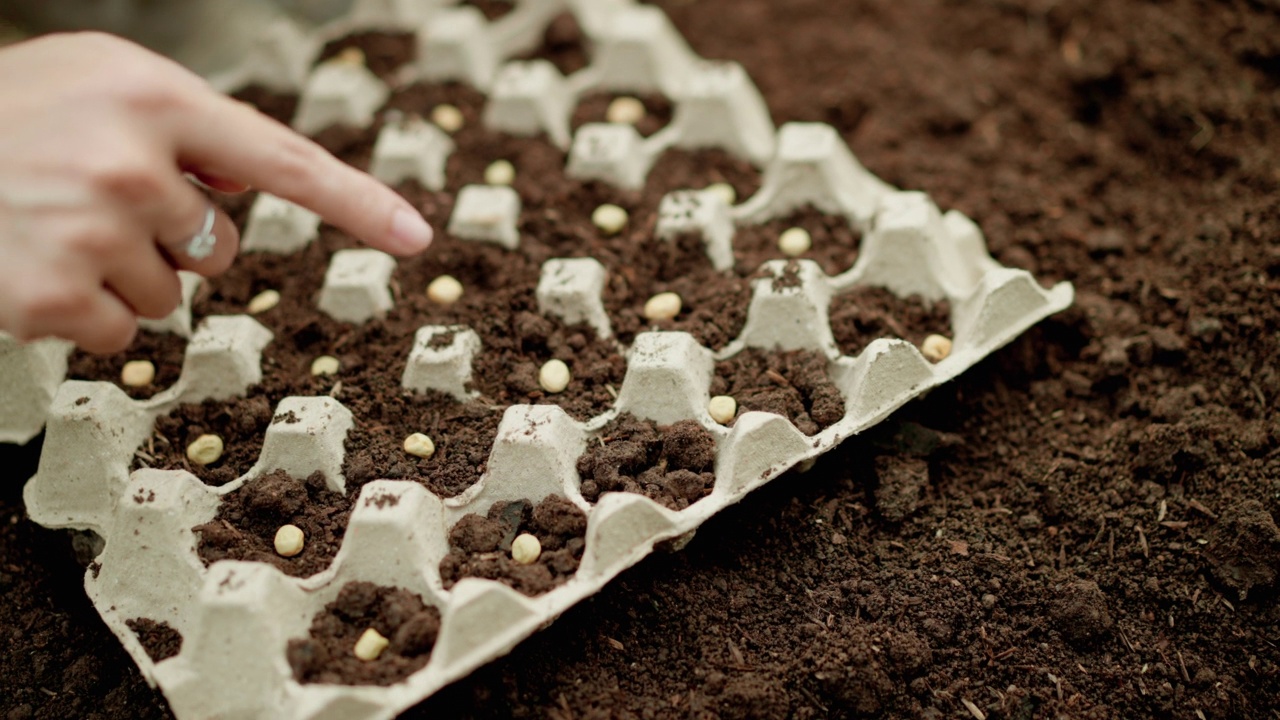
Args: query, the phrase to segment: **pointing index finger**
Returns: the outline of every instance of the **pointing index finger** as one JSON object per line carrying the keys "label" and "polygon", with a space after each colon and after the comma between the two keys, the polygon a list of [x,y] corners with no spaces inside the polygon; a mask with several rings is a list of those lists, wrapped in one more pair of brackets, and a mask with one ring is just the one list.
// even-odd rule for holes
{"label": "pointing index finger", "polygon": [[330,223],[349,232],[370,246],[397,255],[413,255],[427,248],[434,234],[422,216],[404,199],[380,181],[339,161],[317,144],[245,104],[209,91],[199,107],[200,121],[187,123],[177,132],[178,151],[184,164],[200,168],[200,172],[241,182],[314,211]]}

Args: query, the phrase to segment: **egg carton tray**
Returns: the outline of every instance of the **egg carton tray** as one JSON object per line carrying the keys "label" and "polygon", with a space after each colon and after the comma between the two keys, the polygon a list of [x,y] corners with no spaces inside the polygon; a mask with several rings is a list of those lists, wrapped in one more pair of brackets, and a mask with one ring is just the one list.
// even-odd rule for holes
{"label": "egg carton tray", "polygon": [[[458,497],[442,499],[415,482],[377,480],[361,486],[341,548],[327,570],[307,578],[288,577],[268,564],[227,561],[204,567],[193,527],[214,519],[223,497],[278,469],[300,479],[320,471],[333,491],[344,492],[344,440],[358,418],[332,397],[290,397],[280,402],[255,467],[223,488],[208,487],[187,471],[129,470],[160,417],[187,403],[238,397],[262,379],[261,356],[273,334],[249,316],[209,317],[193,329],[190,302],[199,278],[185,275],[185,305],[155,327],[191,337],[177,384],[147,401],[134,401],[113,384],[68,381],[52,389],[65,372],[66,345],[0,346],[1,389],[25,409],[29,428],[51,396],[44,453],[24,495],[30,517],[48,527],[95,531],[103,548],[84,578],[87,594],[148,679],[163,690],[177,718],[371,719],[392,717],[510,649],[663,544],[679,547],[707,519],[792,467],[803,465],[883,420],[901,405],[952,379],[1042,319],[1071,305],[1074,290],[1065,282],[1047,290],[1025,271],[1002,267],[989,256],[979,227],[957,211],[942,212],[922,193],[896,191],[862,167],[832,127],[815,124],[773,126],[754,86],[738,68],[697,59],[657,8],[624,2],[529,0],[492,24],[453,3],[365,0],[342,21],[315,34],[268,27],[256,51],[226,84],[262,83],[302,92],[297,124],[313,131],[335,122],[367,126],[391,91],[357,62],[342,58],[311,68],[323,39],[370,28],[415,30],[427,51],[413,72],[430,80],[462,80],[488,91],[487,126],[556,140],[569,127],[563,106],[547,113],[546,78],[570,88],[569,104],[593,87],[622,92],[660,90],[676,101],[671,127],[644,141],[617,125],[585,126],[565,142],[569,174],[635,187],[655,155],[669,147],[722,147],[763,166],[761,190],[738,206],[709,190],[678,190],[662,199],[653,243],[696,233],[716,268],[732,265],[735,227],[781,217],[806,204],[845,218],[864,233],[857,262],[833,277],[809,260],[768,261],[753,280],[747,320],[738,338],[716,353],[683,332],[642,332],[626,350],[627,372],[612,410],[582,423],[552,404],[506,407],[482,479]],[[407,589],[441,612],[441,629],[426,666],[391,687],[298,683],[287,659],[288,642],[307,636],[312,621],[351,581]],[[499,582],[465,577],[447,590],[438,569],[449,549],[448,530],[461,518],[507,500],[539,501],[555,494],[568,500],[588,515],[582,564],[563,585],[531,598]],[[639,495],[611,492],[590,503],[581,494],[576,460],[621,412],[664,425],[693,419],[716,438],[715,485],[708,496],[677,512]],[[715,362],[748,349],[817,351],[844,400],[844,418],[809,437],[780,415],[746,411],[725,427],[707,412]],[[853,358],[840,354],[827,315],[832,298],[868,285],[950,304],[952,351],[934,363],[906,340],[878,339]],[[394,259],[375,250],[335,252],[318,301],[319,309],[345,322],[363,323],[392,307]],[[468,327],[421,327],[401,374],[404,389],[442,391],[466,402],[473,358],[486,350]],[[548,260],[535,293],[541,313],[613,334],[601,296],[609,270],[594,259]],[[382,129],[371,167],[387,183],[413,177],[439,190],[451,142],[426,121],[407,117]],[[448,230],[458,238],[518,248],[519,197],[508,187],[470,186],[460,192]],[[556,14],[573,11],[591,41],[593,65],[568,80],[504,60],[527,49]],[[292,253],[317,238],[318,217],[265,194],[253,207],[244,235],[245,252]],[[168,624],[184,638],[177,655],[155,663],[127,623],[139,617]]]}

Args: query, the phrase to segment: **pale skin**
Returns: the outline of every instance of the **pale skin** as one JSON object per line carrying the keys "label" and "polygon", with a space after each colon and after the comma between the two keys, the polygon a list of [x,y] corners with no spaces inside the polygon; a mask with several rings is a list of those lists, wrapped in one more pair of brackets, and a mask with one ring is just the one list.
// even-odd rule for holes
{"label": "pale skin", "polygon": [[108,353],[126,349],[137,332],[137,317],[163,318],[180,304],[179,268],[210,276],[226,271],[238,254],[238,231],[220,210],[214,227],[218,240],[214,255],[199,261],[186,256],[182,249],[203,223],[210,200],[183,175],[190,172],[218,191],[235,192],[250,186],[307,207],[368,245],[402,257],[423,251],[431,242],[432,230],[409,203],[377,180],[346,165],[310,141],[248,107],[213,91],[202,79],[170,61],[123,40],[101,33],[51,35],[0,50],[0,329],[24,342],[49,336],[65,338],[91,352]]}

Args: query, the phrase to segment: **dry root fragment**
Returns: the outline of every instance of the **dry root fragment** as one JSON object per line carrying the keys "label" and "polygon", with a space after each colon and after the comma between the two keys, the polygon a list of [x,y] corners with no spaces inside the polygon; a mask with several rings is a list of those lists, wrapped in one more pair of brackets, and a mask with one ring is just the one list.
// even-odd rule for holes
{"label": "dry root fragment", "polygon": [[219,436],[210,434],[200,436],[187,447],[186,456],[192,463],[202,466],[206,466],[217,462],[221,457],[224,451],[224,442]]}
{"label": "dry root fragment", "polygon": [[389,645],[390,641],[373,628],[368,628],[359,638],[354,648],[354,654],[358,659],[366,661],[375,661]]}
{"label": "dry root fragment", "polygon": [[727,424],[733,420],[736,415],[737,409],[736,399],[731,396],[723,396],[718,396],[712,397],[708,405],[708,411],[713,420],[722,425]]}
{"label": "dry root fragment", "polygon": [[509,186],[514,182],[516,171],[512,163],[506,160],[497,160],[487,167],[484,174],[484,179],[486,184],[496,186]]}
{"label": "dry root fragment", "polygon": [[634,97],[624,96],[613,99],[606,111],[606,119],[609,123],[613,123],[634,125],[641,121],[647,114],[646,108],[642,101]]}
{"label": "dry root fragment", "polygon": [[448,104],[441,104],[433,108],[430,115],[432,122],[446,132],[451,134],[460,130],[465,125],[465,119],[461,110],[455,106]]}
{"label": "dry root fragment", "polygon": [[921,351],[924,357],[930,361],[936,363],[941,361],[949,356],[952,350],[953,345],[951,340],[944,336],[934,334],[925,338],[921,345]]}
{"label": "dry root fragment", "polygon": [[678,316],[682,309],[682,298],[675,292],[664,292],[654,296],[645,303],[643,310],[644,317],[651,321],[671,320]]}
{"label": "dry root fragment", "polygon": [[277,553],[282,557],[291,558],[300,554],[304,548],[305,538],[303,531],[295,525],[287,524],[279,528],[274,538],[274,546]]}
{"label": "dry root fragment", "polygon": [[781,252],[790,257],[797,257],[809,251],[812,246],[812,240],[809,232],[802,228],[794,227],[783,232],[779,237],[778,246]]}
{"label": "dry root fragment", "polygon": [[420,433],[414,433],[406,438],[403,445],[405,452],[416,457],[427,459],[431,458],[434,454],[436,449],[433,440],[427,435]]}
{"label": "dry root fragment", "polygon": [[512,542],[511,550],[512,558],[514,561],[522,565],[529,565],[537,561],[541,553],[541,545],[539,540],[534,535],[527,533],[523,533],[515,538]]}
{"label": "dry root fragment", "polygon": [[276,307],[281,302],[281,296],[279,292],[275,290],[270,289],[260,293],[250,300],[246,308],[250,314],[255,315],[267,312]]}
{"label": "dry root fragment", "polygon": [[438,305],[447,306],[454,304],[464,295],[464,288],[460,281],[449,275],[443,275],[434,279],[427,288],[427,296],[430,301]]}
{"label": "dry root fragment", "polygon": [[596,208],[592,215],[592,221],[605,235],[615,235],[621,232],[626,226],[629,220],[629,216],[626,210],[614,204],[604,204]]}
{"label": "dry root fragment", "polygon": [[339,372],[341,365],[340,361],[335,357],[326,355],[316,358],[313,362],[310,369],[311,374],[316,377],[336,375]]}
{"label": "dry root fragment", "polygon": [[571,382],[572,376],[568,367],[562,360],[554,359],[544,364],[539,371],[539,383],[543,390],[551,394],[556,394],[564,391]]}
{"label": "dry root fragment", "polygon": [[156,368],[152,362],[144,360],[126,362],[121,373],[121,382],[127,387],[144,387],[152,384],[156,375]]}

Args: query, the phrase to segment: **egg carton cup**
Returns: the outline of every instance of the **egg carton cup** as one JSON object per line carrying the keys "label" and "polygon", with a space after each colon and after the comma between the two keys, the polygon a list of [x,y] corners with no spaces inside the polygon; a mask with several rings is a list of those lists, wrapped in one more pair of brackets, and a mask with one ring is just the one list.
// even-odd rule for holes
{"label": "egg carton cup", "polygon": [[[679,93],[704,100],[679,103],[671,127],[644,141],[633,132],[587,126],[571,144],[595,145],[569,155],[570,172],[621,184],[642,182],[658,153],[682,143],[719,143],[763,166],[761,191],[734,207],[709,191],[679,190],[663,198],[652,243],[698,233],[713,267],[730,269],[737,227],[781,217],[806,204],[843,217],[864,235],[855,265],[832,276],[811,260],[770,261],[752,281],[746,323],[738,337],[716,353],[683,332],[641,332],[624,351],[628,368],[612,409],[580,423],[553,403],[505,407],[482,478],[458,497],[439,498],[415,482],[379,480],[351,489],[342,473],[345,439],[358,420],[334,397],[285,398],[265,433],[260,458],[244,476],[215,489],[183,470],[129,469],[148,452],[156,419],[183,403],[235,397],[261,379],[260,354],[271,334],[248,317],[208,318],[193,335],[177,385],[147,401],[133,401],[112,384],[67,382],[54,393],[44,456],[24,495],[32,518],[49,527],[93,530],[105,546],[85,577],[87,593],[149,681],[163,689],[177,718],[389,719],[507,651],[659,547],[679,547],[709,518],[792,467],[806,467],[847,438],[866,431],[907,402],[950,380],[1034,324],[1071,304],[1074,290],[1066,283],[1045,290],[1028,272],[1001,267],[988,255],[980,229],[960,212],[941,212],[924,194],[898,191],[864,169],[831,127],[813,124],[770,125],[760,121],[737,71],[718,68],[716,78],[689,81],[702,65],[656,9],[621,1],[522,2],[512,14],[528,24],[566,8],[576,14],[593,43],[593,65],[558,86],[573,99],[590,89]],[[442,613],[441,632],[426,667],[389,687],[299,684],[287,660],[288,642],[308,635],[312,619],[354,580],[410,590]],[[335,492],[358,492],[342,546],[327,570],[308,578],[290,578],[267,564],[223,561],[206,567],[198,556],[194,527],[215,518],[222,498],[278,469],[300,479],[320,471]],[[467,578],[446,589],[438,569],[455,522],[511,499],[537,502],[551,495],[567,498],[588,516],[583,560],[576,574],[543,596],[527,597],[498,582]],[[715,484],[709,495],[677,512],[639,495],[609,492],[590,504],[581,493],[576,461],[623,412],[663,425],[693,419],[716,439]],[[845,417],[810,437],[780,415],[745,411],[723,426],[707,412],[717,362],[750,349],[816,351],[844,400]],[[830,330],[829,307],[840,295],[868,286],[950,303],[953,350],[936,364],[901,339],[878,339],[855,356],[843,355]],[[454,33],[460,79],[475,71],[483,44],[498,45],[503,60],[524,36],[486,24],[482,33],[453,2],[362,2],[343,27],[414,28],[421,37]],[[405,359],[400,384],[411,392],[442,391],[462,402],[486,402],[470,387],[476,358],[486,350],[478,333],[464,326],[421,327]],[[610,270],[591,258],[547,260],[536,290],[539,312],[565,323],[589,323],[606,342],[616,342],[602,298]],[[319,300],[320,309],[345,322],[363,323],[390,308],[393,259],[375,251],[353,250],[334,254]],[[474,186],[460,192],[448,230],[462,239],[519,248],[519,198],[510,188]],[[246,241],[251,250],[290,253],[313,241],[318,222],[265,195],[253,209]],[[184,637],[180,653],[157,664],[127,625],[138,617],[168,623]],[[517,91],[507,92],[510,125],[549,127],[564,109]],[[429,174],[447,148],[436,136],[395,155],[401,172]],[[511,62],[494,63],[492,95]]]}
{"label": "egg carton cup", "polygon": [[[49,409],[60,386],[66,379],[69,358],[74,349],[73,343],[57,339],[47,339],[23,345],[7,334],[0,333],[0,443],[25,444],[37,436],[44,428]],[[180,270],[181,297],[180,306],[163,319],[139,319],[139,329],[157,333],[171,333],[190,340],[192,333],[192,303],[204,279],[197,274]]]}
{"label": "egg carton cup", "polygon": [[10,335],[0,332],[0,443],[25,444],[37,436],[44,427],[49,407],[67,372],[68,358],[73,348],[73,344],[59,340],[44,340],[22,345]]}
{"label": "egg carton cup", "polygon": [[[309,69],[325,42],[364,30],[414,32],[419,43],[417,62],[405,68],[391,81],[398,86],[418,81],[467,83],[489,96],[482,120],[489,129],[517,136],[544,135],[560,149],[576,151],[570,174],[587,179],[606,172],[610,181],[628,188],[639,187],[655,159],[668,149],[721,148],[760,166],[774,155],[775,129],[761,94],[740,64],[706,61],[695,54],[660,8],[624,0],[520,0],[506,16],[490,22],[478,8],[441,0],[380,0],[357,3],[346,17],[309,33],[289,24],[267,26],[240,68],[218,77],[216,86],[230,92],[252,84],[301,95],[293,127],[311,135],[335,124],[367,129],[385,104],[390,88],[361,65],[341,56]],[[593,93],[660,93],[674,104],[672,124],[646,140],[592,127],[581,144],[574,142],[570,118],[584,96]],[[521,61],[512,59],[536,48],[548,25],[562,12],[571,13],[583,28],[591,63],[568,78],[546,60]],[[407,177],[403,156],[396,171],[375,169],[375,174],[389,183]],[[439,149],[422,150],[424,161],[434,168]],[[590,152],[607,143],[607,158]],[[432,138],[433,149],[443,144]]]}
{"label": "egg carton cup", "polygon": [[[390,718],[510,649],[663,544],[679,543],[723,508],[792,467],[810,463],[848,437],[866,431],[908,401],[951,379],[1044,317],[1071,304],[1072,288],[1064,283],[1046,291],[1027,272],[1001,267],[987,255],[978,228],[958,213],[942,214],[923,194],[893,191],[881,196],[855,266],[831,277],[812,261],[772,261],[755,278],[746,325],[736,340],[716,354],[684,332],[644,332],[627,349],[627,371],[613,409],[581,423],[553,404],[509,406],[504,412],[481,480],[459,496],[442,500],[414,482],[379,480],[361,487],[342,547],[328,570],[308,578],[291,578],[268,565],[225,561],[206,568],[197,556],[194,527],[215,517],[220,498],[278,469],[297,477],[323,472],[332,490],[349,492],[342,474],[345,439],[355,420],[335,398],[287,398],[279,404],[258,462],[243,476],[222,488],[209,488],[185,471],[128,470],[135,453],[144,447],[158,413],[209,394],[190,362],[177,386],[149,402],[134,402],[109,383],[66,383],[55,400],[45,457],[25,496],[33,518],[48,526],[92,529],[105,539],[105,548],[85,580],[89,595],[147,677],[162,688],[178,718]],[[442,612],[442,631],[426,667],[388,687],[299,684],[285,655],[289,640],[307,636],[311,620],[353,580],[408,589]],[[448,550],[448,531],[461,517],[509,500],[539,501],[553,494],[566,498],[588,514],[586,546],[579,571],[558,589],[529,598],[498,582],[466,578],[447,590],[437,568]],[[693,419],[716,438],[715,485],[710,495],[679,512],[641,496],[612,492],[589,504],[582,495],[575,462],[609,423],[623,412],[664,425]],[[845,400],[845,418],[808,437],[783,416],[745,411],[726,428],[707,413],[716,361],[749,348],[815,350],[828,358],[828,373]],[[843,356],[833,340],[826,313],[833,298],[868,284],[951,303],[954,349],[946,359],[931,364],[912,343],[879,338],[856,356]],[[429,326],[418,331],[401,383],[411,391],[441,390],[467,402],[480,402],[467,388],[473,358],[485,350],[477,333],[462,326]],[[552,316],[589,322],[600,310],[606,271],[595,260],[563,259],[546,262],[538,291],[540,311]],[[191,345],[225,348],[220,361],[201,363],[204,378],[226,375],[223,389],[240,392],[255,380],[255,354],[267,340],[266,331],[246,317],[209,319]],[[168,623],[185,638],[178,655],[155,664],[126,624],[137,617]]]}
{"label": "egg carton cup", "polygon": [[110,382],[65,381],[57,387],[49,409],[45,445],[36,474],[25,486],[24,497],[30,518],[48,527],[91,530],[105,537],[112,537],[113,507],[128,483],[129,471],[138,452],[144,450],[156,419],[181,405],[234,398],[262,380],[261,352],[272,339],[272,333],[249,316],[210,316],[203,321],[188,344],[181,373],[173,386],[146,400],[134,400]]}

